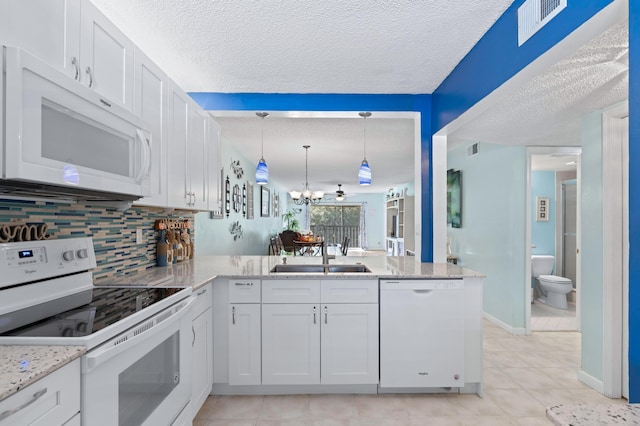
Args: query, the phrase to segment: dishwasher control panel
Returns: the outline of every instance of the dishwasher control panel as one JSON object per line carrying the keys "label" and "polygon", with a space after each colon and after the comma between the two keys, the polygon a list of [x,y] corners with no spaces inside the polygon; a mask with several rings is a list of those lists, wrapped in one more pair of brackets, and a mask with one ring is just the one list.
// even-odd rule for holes
{"label": "dishwasher control panel", "polygon": [[463,289],[464,287],[462,279],[432,279],[418,280],[409,279],[405,280],[380,280],[380,289],[392,290],[396,289],[400,290],[405,289],[434,290],[448,290]]}

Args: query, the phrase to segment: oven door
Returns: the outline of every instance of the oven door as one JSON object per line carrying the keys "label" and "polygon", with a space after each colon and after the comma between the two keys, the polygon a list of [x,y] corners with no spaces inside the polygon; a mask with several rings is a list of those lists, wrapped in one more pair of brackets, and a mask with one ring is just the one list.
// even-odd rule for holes
{"label": "oven door", "polygon": [[4,178],[67,187],[137,196],[150,195],[149,173],[151,160],[151,134],[142,127],[140,120],[135,115],[103,98],[95,92],[22,50],[14,48],[6,48],[6,104],[12,107],[6,111],[6,132],[4,170]]}
{"label": "oven door", "polygon": [[192,298],[188,298],[159,313],[108,342],[90,351],[82,357],[82,425],[170,425],[189,402],[192,387],[191,368],[192,319],[191,310]]}

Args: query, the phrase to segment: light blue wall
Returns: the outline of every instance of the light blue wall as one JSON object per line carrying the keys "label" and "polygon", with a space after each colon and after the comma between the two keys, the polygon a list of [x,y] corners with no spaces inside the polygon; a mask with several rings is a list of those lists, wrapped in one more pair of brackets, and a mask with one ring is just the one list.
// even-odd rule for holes
{"label": "light blue wall", "polygon": [[[244,218],[241,212],[237,213],[231,209],[230,216],[222,219],[211,219],[208,212],[197,213],[195,217],[196,240],[195,245],[196,255],[268,255],[269,238],[280,230],[282,221],[281,217],[260,217],[260,189],[259,185],[254,185],[254,219],[250,220]],[[253,159],[248,159],[241,153],[235,150],[232,141],[222,139],[221,145],[222,166],[230,179],[231,189],[236,183],[242,188],[243,183],[251,182],[255,184],[255,170],[257,158]],[[239,160],[244,171],[244,176],[240,180],[230,171],[231,160]],[[235,241],[228,227],[237,220],[243,229],[243,236]],[[271,184],[268,187],[273,195],[276,190],[280,195],[280,200],[286,200],[287,193]]]}
{"label": "light blue wall", "polygon": [[582,370],[596,379],[602,380],[603,344],[603,307],[602,303],[603,293],[603,213],[602,209],[603,195],[602,184],[603,180],[602,145],[602,112],[599,111],[584,117],[582,125],[582,172],[581,188],[582,206],[581,281],[581,307],[583,314],[581,318],[582,344]]}
{"label": "light blue wall", "polygon": [[479,143],[479,155],[467,158],[466,147],[460,145],[448,151],[447,168],[462,170],[462,228],[449,228],[448,233],[452,241],[452,254],[458,256],[460,265],[482,272],[487,276],[483,287],[484,311],[512,328],[524,328],[525,324],[525,231],[526,147]]}
{"label": "light blue wall", "polygon": [[[531,242],[534,247],[531,251],[532,254],[545,254],[555,256],[555,250],[556,214],[555,183],[555,171],[532,171],[531,176],[531,192],[532,196],[531,203],[532,209]],[[536,221],[536,197],[548,197],[550,201],[549,211],[547,212],[549,221]]]}

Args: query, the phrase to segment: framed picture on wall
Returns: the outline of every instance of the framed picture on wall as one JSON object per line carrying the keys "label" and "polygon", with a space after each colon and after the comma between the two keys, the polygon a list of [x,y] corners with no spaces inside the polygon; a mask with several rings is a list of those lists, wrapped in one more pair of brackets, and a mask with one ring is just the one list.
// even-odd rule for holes
{"label": "framed picture on wall", "polygon": [[270,213],[270,193],[269,189],[263,186],[261,188],[261,205],[260,216],[263,217],[269,217]]}
{"label": "framed picture on wall", "polygon": [[549,221],[550,205],[550,197],[536,197],[536,221]]}
{"label": "framed picture on wall", "polygon": [[447,171],[447,223],[453,228],[461,228],[461,211],[462,205],[461,171],[451,169]]}

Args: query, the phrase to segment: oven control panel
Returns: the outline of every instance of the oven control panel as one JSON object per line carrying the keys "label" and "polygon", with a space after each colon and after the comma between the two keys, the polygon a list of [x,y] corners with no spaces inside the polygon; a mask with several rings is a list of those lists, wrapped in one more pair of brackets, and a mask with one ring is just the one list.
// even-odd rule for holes
{"label": "oven control panel", "polygon": [[0,244],[0,288],[32,281],[48,279],[56,277],[90,270],[96,267],[95,254],[92,239],[88,237],[74,238],[51,240],[8,243]]}

